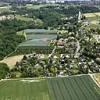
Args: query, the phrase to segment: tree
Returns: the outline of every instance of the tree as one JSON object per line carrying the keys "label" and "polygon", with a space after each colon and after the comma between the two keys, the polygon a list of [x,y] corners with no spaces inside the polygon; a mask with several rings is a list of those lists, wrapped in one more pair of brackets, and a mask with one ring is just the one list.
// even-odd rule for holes
{"label": "tree", "polygon": [[6,78],[6,77],[9,72],[9,66],[8,68],[7,64],[3,63],[0,63],[0,79],[2,79]]}

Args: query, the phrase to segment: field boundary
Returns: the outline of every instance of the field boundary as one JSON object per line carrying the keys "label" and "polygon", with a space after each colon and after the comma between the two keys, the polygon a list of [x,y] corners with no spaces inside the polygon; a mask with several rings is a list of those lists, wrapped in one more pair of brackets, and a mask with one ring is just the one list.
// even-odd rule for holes
{"label": "field boundary", "polygon": [[100,88],[100,84],[97,82],[95,77],[94,74],[89,74],[90,76],[99,88]]}

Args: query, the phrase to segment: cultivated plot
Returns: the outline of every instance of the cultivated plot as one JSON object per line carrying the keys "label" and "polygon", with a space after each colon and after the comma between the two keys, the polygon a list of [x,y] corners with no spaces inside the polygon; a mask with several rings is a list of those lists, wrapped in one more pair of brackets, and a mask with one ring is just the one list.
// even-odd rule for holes
{"label": "cultivated plot", "polygon": [[49,88],[49,92],[50,94],[51,100],[100,100],[100,89],[94,82],[91,78],[91,77],[87,75],[82,75],[84,76],[71,77],[65,78],[67,77],[61,78],[54,78],[48,79]]}
{"label": "cultivated plot", "polygon": [[89,75],[84,75],[80,76],[64,77],[54,78],[50,78],[38,79],[40,78],[32,79],[24,79],[10,80],[6,80],[0,81],[0,100],[100,100],[100,89],[92,79]]}

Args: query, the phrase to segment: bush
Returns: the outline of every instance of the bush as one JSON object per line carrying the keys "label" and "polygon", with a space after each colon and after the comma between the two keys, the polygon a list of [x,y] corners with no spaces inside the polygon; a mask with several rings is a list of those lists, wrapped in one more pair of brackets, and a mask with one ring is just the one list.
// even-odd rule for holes
{"label": "bush", "polygon": [[2,79],[6,78],[6,77],[9,72],[9,66],[8,68],[7,64],[3,63],[0,63],[0,79]]}

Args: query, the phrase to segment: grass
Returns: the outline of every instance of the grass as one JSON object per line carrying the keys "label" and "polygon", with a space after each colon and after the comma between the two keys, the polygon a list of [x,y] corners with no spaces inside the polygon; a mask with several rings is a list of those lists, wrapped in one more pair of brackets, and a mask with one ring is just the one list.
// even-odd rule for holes
{"label": "grass", "polygon": [[44,7],[47,6],[42,4],[40,5],[36,5],[28,4],[27,3],[26,8],[31,9],[41,9],[39,8]]}
{"label": "grass", "polygon": [[55,34],[30,34],[32,35],[27,35],[27,41],[24,42],[19,45],[20,46],[37,46],[35,47],[40,46],[48,46],[50,41],[56,39],[57,35]]}
{"label": "grass", "polygon": [[64,77],[60,78],[48,78],[42,79],[38,78],[34,79],[23,79],[9,80],[1,81],[0,84],[0,100],[99,100],[100,96],[100,90],[90,76],[86,75],[83,75],[81,76]]}
{"label": "grass", "polygon": [[[19,15],[17,15],[15,16],[17,20],[20,20],[28,22],[33,21],[33,19],[31,18]],[[12,15],[8,15],[7,17],[13,19],[14,19],[14,16]],[[3,20],[5,18],[6,19],[6,16],[0,16],[0,20],[2,20],[2,17],[4,17]]]}
{"label": "grass", "polygon": [[0,13],[5,12],[10,12],[11,10],[10,11],[11,6],[3,6],[5,7],[0,7]]}
{"label": "grass", "polygon": [[100,16],[100,12],[95,12],[97,13],[85,13],[84,15],[87,17],[91,17]]}
{"label": "grass", "polygon": [[20,15],[16,15],[16,19],[24,21],[33,21],[33,19],[28,17],[25,17]]}
{"label": "grass", "polygon": [[33,82],[30,82],[30,80],[28,80],[25,82],[26,81],[16,80],[10,80],[6,81],[0,82],[0,100],[49,100],[48,90],[46,82],[46,80],[39,80],[39,83],[37,80]]}
{"label": "grass", "polygon": [[57,6],[59,4],[43,4],[37,5],[27,4],[26,7],[28,9],[40,9],[42,7],[53,6]]}
{"label": "grass", "polygon": [[23,35],[23,32],[27,33],[26,34],[26,35],[31,34],[52,34],[57,33],[57,30],[52,30],[40,29],[27,29],[17,32],[18,35]]}
{"label": "grass", "polygon": [[88,13],[84,14],[86,17],[91,23],[92,24],[97,25],[99,23],[100,17],[100,12],[95,12],[97,13]]}
{"label": "grass", "polygon": [[38,29],[26,29],[26,30],[18,32],[17,31],[17,35],[23,35],[24,33],[23,32],[27,33],[26,34],[26,36],[27,40],[19,45],[20,46],[37,46],[35,47],[40,46],[48,46],[50,41],[56,39],[57,35],[56,36],[57,30],[52,30]]}

